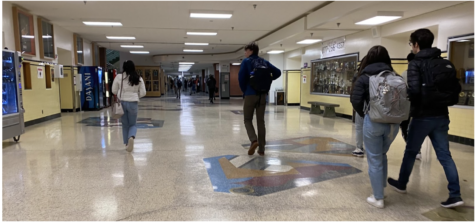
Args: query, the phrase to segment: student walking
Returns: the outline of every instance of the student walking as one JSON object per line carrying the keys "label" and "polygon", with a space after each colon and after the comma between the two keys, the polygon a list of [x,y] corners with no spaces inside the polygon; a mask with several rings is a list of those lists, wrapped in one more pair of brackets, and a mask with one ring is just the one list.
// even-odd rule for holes
{"label": "student walking", "polygon": [[[266,98],[271,85],[272,81],[278,79],[281,75],[281,70],[280,70],[267,61],[258,56],[259,48],[256,43],[253,42],[245,46],[245,55],[246,59],[243,60],[238,76],[240,89],[244,94],[244,120],[247,133],[251,144],[248,155],[253,155],[257,147],[259,147],[258,154],[262,156],[265,156],[266,135],[265,122],[264,118],[266,105]],[[252,122],[254,113],[256,113],[258,134],[257,136]]]}
{"label": "student walking", "polygon": [[409,63],[409,67],[407,72],[408,86],[408,92],[411,103],[411,115],[412,119],[408,129],[407,142],[405,151],[401,166],[398,181],[389,177],[388,182],[397,192],[405,193],[414,164],[417,155],[425,138],[429,136],[432,143],[438,159],[444,170],[448,182],[449,198],[445,201],[441,203],[442,207],[449,208],[463,205],[464,203],[461,197],[458,171],[449,149],[448,133],[450,120],[448,114],[448,107],[458,103],[458,96],[461,91],[461,87],[459,81],[456,77],[456,69],[450,61],[441,58],[441,50],[432,46],[434,39],[433,33],[427,29],[418,29],[410,35],[410,45],[415,56],[414,60]]}
{"label": "student walking", "polygon": [[[368,203],[378,208],[384,208],[384,188],[386,187],[387,169],[387,153],[399,130],[399,124],[403,119],[407,119],[409,103],[405,97],[406,86],[402,78],[394,73],[388,51],[382,46],[374,46],[369,51],[366,57],[366,63],[361,66],[362,72],[354,85],[350,99],[354,109],[362,117],[364,117],[363,132],[368,164],[368,172],[373,192],[371,196],[366,199]],[[377,111],[384,110],[390,113],[387,114],[395,114],[407,107],[406,113],[400,121],[390,119],[392,115],[387,116]],[[393,110],[393,104],[397,104],[397,109]],[[401,101],[406,104],[399,105]],[[383,102],[390,99],[391,102]],[[374,101],[377,99],[384,101]]]}
{"label": "student walking", "polygon": [[[357,114],[356,113],[355,118],[355,119],[356,141],[357,145],[355,150],[351,153],[355,156],[359,157],[363,157],[364,156],[363,135],[363,129],[364,117],[361,116]],[[361,61],[356,73],[354,74],[356,74],[353,80],[352,89],[353,89],[357,79],[361,76],[362,72],[363,71],[361,67],[366,67],[366,55]]]}
{"label": "student walking", "polygon": [[182,84],[182,80],[181,82],[180,78],[177,77],[176,81],[177,91],[177,97],[175,98],[180,99],[181,99],[181,94]]}
{"label": "student walking", "polygon": [[146,95],[146,90],[143,79],[136,72],[134,63],[130,60],[126,60],[123,65],[123,74],[118,74],[113,82],[112,90],[113,94],[117,96],[122,106],[124,113],[121,119],[122,124],[123,140],[124,143],[128,152],[132,152],[134,148],[134,140],[136,137],[137,129],[136,124],[138,112],[138,105],[139,99]]}
{"label": "student walking", "polygon": [[208,87],[209,97],[210,103],[214,103],[214,99],[216,84],[216,79],[211,75],[208,79],[207,83],[206,83]]}

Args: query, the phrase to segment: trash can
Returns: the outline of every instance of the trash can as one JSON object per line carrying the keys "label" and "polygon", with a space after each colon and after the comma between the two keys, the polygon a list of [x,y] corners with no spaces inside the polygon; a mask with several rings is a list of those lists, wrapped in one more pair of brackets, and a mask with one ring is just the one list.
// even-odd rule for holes
{"label": "trash can", "polygon": [[275,105],[285,105],[285,92],[282,90],[276,90],[275,93]]}

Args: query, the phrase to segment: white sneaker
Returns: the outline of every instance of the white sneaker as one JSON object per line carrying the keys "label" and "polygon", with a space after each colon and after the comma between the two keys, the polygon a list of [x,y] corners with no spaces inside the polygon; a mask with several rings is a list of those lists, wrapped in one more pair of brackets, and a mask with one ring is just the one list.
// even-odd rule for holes
{"label": "white sneaker", "polygon": [[129,152],[132,152],[134,148],[134,141],[133,137],[130,137],[128,141],[127,149],[125,149]]}
{"label": "white sneaker", "polygon": [[363,157],[364,155],[364,151],[362,149],[358,148],[356,148],[352,153],[353,155],[359,157]]}
{"label": "white sneaker", "polygon": [[374,195],[371,195],[371,196],[367,198],[367,202],[371,205],[373,206],[381,209],[384,208],[384,200],[376,200],[374,197]]}
{"label": "white sneaker", "polygon": [[422,158],[421,152],[420,154],[419,152],[416,156],[417,161],[418,160],[421,160]]}

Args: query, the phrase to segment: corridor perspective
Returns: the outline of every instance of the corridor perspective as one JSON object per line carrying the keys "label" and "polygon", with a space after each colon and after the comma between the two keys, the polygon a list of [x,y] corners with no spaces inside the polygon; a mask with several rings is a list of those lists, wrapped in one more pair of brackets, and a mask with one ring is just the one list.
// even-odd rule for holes
{"label": "corridor perspective", "polygon": [[[474,221],[474,1],[214,1],[2,1],[3,34],[2,123],[2,215],[3,221],[448,221]],[[426,86],[426,76],[433,77],[429,82],[455,87],[435,93]],[[431,100],[429,109],[426,98],[433,98],[450,93],[452,101]],[[377,120],[373,113],[385,105],[381,120]],[[396,112],[401,114],[396,121],[387,117]],[[442,76],[454,80],[440,83]]]}

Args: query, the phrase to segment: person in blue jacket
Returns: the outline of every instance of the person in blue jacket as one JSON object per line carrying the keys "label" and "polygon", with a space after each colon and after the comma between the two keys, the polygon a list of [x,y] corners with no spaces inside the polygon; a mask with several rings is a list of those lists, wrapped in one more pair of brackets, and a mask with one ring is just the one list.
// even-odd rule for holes
{"label": "person in blue jacket", "polygon": [[[266,95],[258,95],[250,85],[249,80],[251,73],[254,69],[253,65],[253,61],[257,59],[262,59],[265,64],[272,74],[273,80],[275,80],[281,76],[281,71],[266,60],[264,60],[258,56],[259,48],[255,42],[252,42],[244,47],[246,59],[242,61],[239,73],[239,85],[243,93],[244,99],[243,111],[244,113],[244,121],[246,129],[251,145],[248,154],[253,155],[257,147],[259,147],[258,154],[262,156],[265,154],[266,136],[265,122],[264,118],[266,105]],[[258,134],[257,136],[252,122],[255,110],[256,112]]]}

